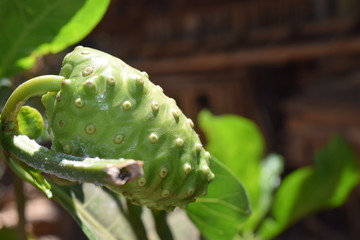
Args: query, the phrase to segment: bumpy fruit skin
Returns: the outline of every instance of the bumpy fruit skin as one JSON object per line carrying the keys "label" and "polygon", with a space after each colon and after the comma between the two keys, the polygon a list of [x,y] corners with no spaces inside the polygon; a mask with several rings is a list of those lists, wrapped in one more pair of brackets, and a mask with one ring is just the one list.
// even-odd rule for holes
{"label": "bumpy fruit skin", "polygon": [[60,91],[47,93],[42,99],[43,103],[46,108],[49,125],[49,130],[53,138],[53,149],[62,152],[73,155],[106,158],[124,158],[140,160],[144,161],[144,175],[136,180],[123,186],[106,186],[116,192],[121,193],[135,204],[144,205],[150,208],[171,211],[175,206],[186,207],[189,202],[194,201],[196,197],[206,194],[207,185],[214,177],[208,166],[211,155],[204,150],[198,137],[193,128],[193,122],[184,115],[173,100],[165,95],[160,87],[153,84],[148,78],[147,74],[131,67],[119,59],[98,50],[82,47],[76,47],[74,51],[68,54],[64,59],[60,75],[65,77]]}

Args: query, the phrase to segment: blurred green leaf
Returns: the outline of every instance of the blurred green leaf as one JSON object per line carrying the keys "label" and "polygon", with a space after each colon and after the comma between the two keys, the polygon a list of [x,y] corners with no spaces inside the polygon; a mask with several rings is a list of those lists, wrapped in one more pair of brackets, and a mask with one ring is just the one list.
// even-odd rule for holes
{"label": "blurred green leaf", "polygon": [[5,239],[3,240],[10,239],[8,240],[13,239],[17,239],[18,235],[17,234],[17,229],[15,228],[11,228],[5,227],[1,229],[0,230],[0,239]]}
{"label": "blurred green leaf", "polygon": [[0,76],[10,76],[30,67],[34,64],[37,57],[49,53],[56,53],[63,50],[67,47],[78,42],[88,34],[102,18],[109,4],[110,0],[97,1],[99,0],[61,0],[45,1],[41,0],[23,1],[4,0],[0,2],[0,15],[3,19],[0,22]]}
{"label": "blurred green leaf", "polygon": [[238,179],[226,166],[216,159],[212,158],[210,166],[215,175],[215,179],[208,187],[208,194],[204,197],[198,198],[196,202],[189,205],[187,212],[190,218],[206,238],[210,240],[215,239],[233,239],[239,230],[242,223],[246,220],[250,213],[250,205],[246,191]]}
{"label": "blurred green leaf", "polygon": [[355,186],[359,184],[359,171],[357,167],[357,160],[355,154],[347,143],[341,137],[335,137],[329,142],[330,143],[315,156],[315,167],[306,167],[296,170],[286,177],[277,192],[272,209],[273,219],[267,219],[264,223],[260,230],[260,235],[266,239],[274,237],[290,225],[309,214],[323,209],[337,207],[344,203]]}
{"label": "blurred green leaf", "polygon": [[255,230],[261,220],[268,211],[272,200],[272,194],[274,189],[278,184],[280,175],[283,168],[283,159],[278,155],[270,155],[263,161],[261,161],[264,148],[264,140],[257,126],[252,121],[242,117],[234,115],[213,116],[209,111],[202,111],[199,116],[199,123],[208,141],[207,150],[225,164],[228,168],[232,170],[237,177],[244,185],[249,193],[252,207],[252,214],[241,229],[247,232],[251,232]]}
{"label": "blurred green leaf", "polygon": [[260,169],[260,162],[264,149],[264,141],[262,136],[256,125],[251,121],[242,117],[234,115],[213,116],[209,111],[204,110],[199,113],[199,124],[205,135],[208,142],[207,147],[208,150],[235,173],[246,187],[250,194],[250,196],[257,196],[258,192],[258,182],[254,181],[254,179],[259,179]]}
{"label": "blurred green leaf", "polygon": [[126,203],[119,197],[110,192],[106,191],[99,187],[92,184],[85,183],[71,186],[60,186],[52,183],[52,190],[54,194],[54,198],[71,214],[78,223],[84,232],[90,240],[123,240],[133,240],[137,239],[134,230],[128,220],[126,209]]}
{"label": "blurred green leaf", "polygon": [[27,135],[30,139],[37,139],[41,134],[44,127],[43,124],[43,120],[42,116],[36,109],[29,106],[24,106],[22,107],[21,107],[19,112],[16,118],[17,121],[19,134],[23,135]]}

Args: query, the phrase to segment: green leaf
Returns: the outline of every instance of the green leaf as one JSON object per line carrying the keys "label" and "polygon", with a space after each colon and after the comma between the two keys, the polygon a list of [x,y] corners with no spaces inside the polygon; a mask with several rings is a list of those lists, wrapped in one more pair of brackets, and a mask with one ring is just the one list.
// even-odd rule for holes
{"label": "green leaf", "polygon": [[251,202],[253,207],[257,206],[260,192],[259,185],[261,166],[260,160],[264,149],[264,141],[256,125],[250,120],[234,115],[213,116],[209,111],[202,111],[199,116],[200,127],[204,132],[208,142],[207,149],[210,153],[224,163],[228,168],[232,170],[235,174],[245,186],[250,196]]}
{"label": "green leaf", "polygon": [[263,238],[268,239],[273,237],[280,233],[287,227],[305,216],[323,209],[337,207],[344,203],[355,186],[359,184],[359,170],[356,165],[357,161],[355,154],[347,143],[341,137],[334,137],[327,146],[315,156],[315,167],[306,167],[296,170],[286,177],[277,192],[275,198],[272,210],[273,219],[267,219],[261,227],[260,232]]}
{"label": "green leaf", "polygon": [[196,202],[189,205],[187,212],[190,218],[199,229],[204,236],[208,239],[232,239],[238,232],[242,224],[250,214],[250,205],[246,191],[238,179],[226,166],[216,159],[212,158],[210,166],[215,175],[215,179],[208,187],[208,194],[204,197],[198,198]]}
{"label": "green leaf", "polygon": [[58,0],[46,1],[40,0],[24,1],[2,0],[0,3],[0,15],[3,19],[0,22],[0,31],[1,35],[0,40],[0,76],[9,76],[29,68],[34,64],[37,57],[49,53],[56,53],[62,51],[67,47],[78,42],[88,34],[102,18],[109,4],[110,0],[97,1],[99,0]]}
{"label": "green leaf", "polygon": [[257,189],[257,183],[255,184],[253,179],[258,179],[260,168],[260,162],[264,149],[264,140],[257,126],[251,121],[242,117],[234,115],[230,115],[214,116],[208,111],[205,110],[199,113],[199,123],[201,128],[204,132],[207,140],[208,141],[207,148],[210,152],[232,170],[241,180],[248,190],[251,196],[254,189]]}
{"label": "green leaf", "polygon": [[43,120],[42,116],[36,109],[29,106],[23,106],[19,111],[19,112],[16,118],[17,121],[19,134],[23,135],[27,135],[30,139],[37,139],[41,134],[44,127],[43,126]]}
{"label": "green leaf", "polygon": [[90,240],[133,240],[137,238],[132,227],[129,223],[124,200],[110,192],[106,191],[100,187],[87,183],[70,186],[59,186],[55,184],[52,184],[52,189],[54,194],[54,198],[71,214],[78,223],[84,232]]}
{"label": "green leaf", "polygon": [[261,161],[264,150],[264,140],[257,126],[252,121],[242,117],[234,115],[213,116],[209,111],[202,111],[199,116],[199,123],[208,141],[207,150],[225,164],[228,168],[232,170],[237,177],[244,185],[249,193],[252,209],[252,214],[246,222],[242,230],[248,232],[254,231],[263,217],[268,212],[272,199],[272,193],[275,187],[278,183],[279,176],[282,171],[283,165],[281,156],[275,155],[271,155],[263,161]]}

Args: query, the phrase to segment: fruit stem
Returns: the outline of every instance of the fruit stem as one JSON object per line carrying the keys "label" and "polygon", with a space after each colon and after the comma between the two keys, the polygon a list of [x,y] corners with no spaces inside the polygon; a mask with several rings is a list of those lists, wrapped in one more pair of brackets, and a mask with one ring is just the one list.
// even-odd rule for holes
{"label": "fruit stem", "polygon": [[4,125],[9,122],[15,122],[16,117],[21,106],[31,97],[35,95],[42,94],[53,91],[60,91],[62,82],[64,79],[64,77],[55,75],[46,75],[34,78],[33,78],[25,82],[16,88],[7,101],[3,109],[1,116],[1,124]]}
{"label": "fruit stem", "polygon": [[41,146],[23,134],[18,136],[8,136],[5,147],[10,154],[10,157],[18,159],[28,165],[49,174],[72,181],[90,182],[107,186],[120,186],[139,177],[143,174],[142,169],[143,162],[130,159],[106,159],[83,157],[74,156],[56,152]]}
{"label": "fruit stem", "polygon": [[161,240],[173,240],[174,238],[172,235],[170,228],[167,222],[167,212],[164,211],[152,210],[153,217],[155,222],[156,230]]}
{"label": "fruit stem", "polygon": [[142,213],[143,209],[141,206],[137,206],[133,205],[127,198],[126,204],[127,203],[128,214],[127,215],[129,221],[138,240],[148,240],[145,227],[141,218]]}
{"label": "fruit stem", "polygon": [[25,211],[26,203],[26,198],[24,192],[24,186],[23,182],[17,175],[13,174],[12,177],[13,177],[15,194],[16,196],[16,203],[18,216],[17,231],[18,240],[27,240],[26,221]]}

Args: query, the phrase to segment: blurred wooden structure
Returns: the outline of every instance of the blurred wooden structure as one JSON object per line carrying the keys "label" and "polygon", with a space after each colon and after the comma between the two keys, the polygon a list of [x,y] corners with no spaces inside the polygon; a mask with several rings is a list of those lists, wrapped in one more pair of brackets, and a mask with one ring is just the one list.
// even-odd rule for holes
{"label": "blurred wooden structure", "polygon": [[196,1],[184,0],[114,0],[105,18],[91,36],[85,40],[84,44],[99,48],[120,57],[134,66],[149,73],[151,80],[162,85],[169,96],[174,97],[187,115],[195,119],[199,109],[208,108],[216,114],[235,113],[251,118],[259,124],[267,140],[269,151],[276,151],[285,154],[291,168],[311,163],[313,152],[335,133],[343,133],[360,152],[360,61],[360,2],[356,0],[203,0]]}

